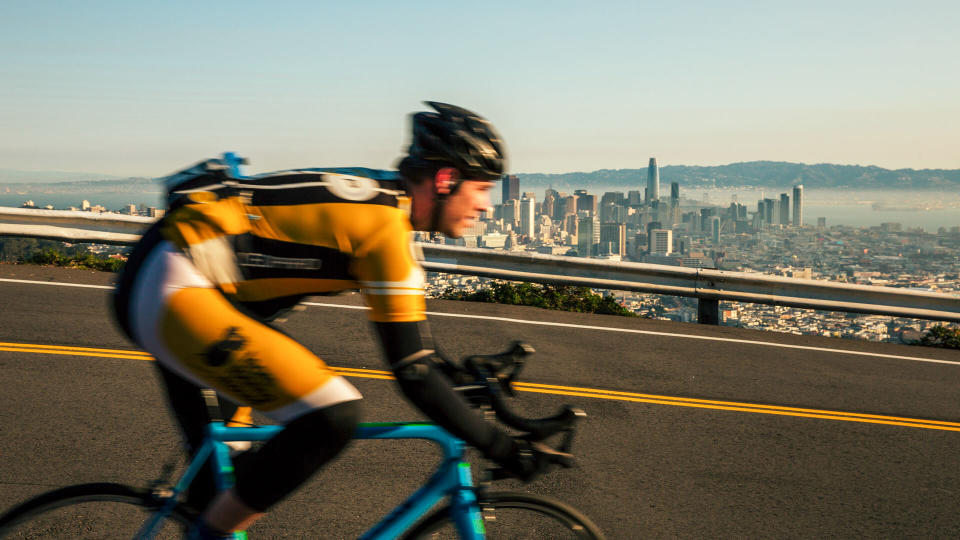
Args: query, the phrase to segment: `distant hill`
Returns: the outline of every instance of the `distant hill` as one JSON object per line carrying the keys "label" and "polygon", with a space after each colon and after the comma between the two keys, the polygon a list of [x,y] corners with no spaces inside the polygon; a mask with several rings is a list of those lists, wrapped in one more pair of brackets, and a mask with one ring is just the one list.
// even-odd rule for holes
{"label": "distant hill", "polygon": [[100,180],[114,180],[124,178],[98,173],[71,172],[51,171],[25,171],[10,169],[4,169],[0,168],[0,184],[28,184],[62,182]]}
{"label": "distant hill", "polygon": [[[660,169],[661,193],[672,182],[678,182],[684,189],[697,188],[754,186],[767,187],[786,187],[801,183],[808,189],[948,189],[960,189],[960,170],[926,169],[921,170],[907,169],[891,170],[873,166],[819,164],[811,165],[785,162],[755,161],[718,166],[665,166]],[[556,174],[517,174],[521,180],[521,191],[530,188],[545,188],[553,185],[555,189],[565,191],[597,185],[616,188],[643,190],[647,179],[647,168],[639,169],[604,169],[591,172],[580,172]]]}
{"label": "distant hill", "polygon": [[[819,164],[811,165],[785,162],[756,161],[708,167],[675,165],[660,167],[661,192],[669,193],[669,183],[678,181],[683,189],[723,187],[759,187],[784,188],[801,183],[808,189],[960,190],[960,169],[907,169],[891,170],[873,166]],[[124,178],[86,173],[18,171],[0,168],[0,188],[31,188],[52,192],[109,192],[160,191],[156,178]],[[554,174],[520,173],[521,190],[539,190],[552,186],[557,190],[570,192],[575,189],[600,187],[605,189],[642,190],[646,186],[647,168],[637,169],[603,169],[591,172],[577,172]]]}
{"label": "distant hill", "polygon": [[84,180],[60,182],[49,181],[45,182],[5,182],[0,179],[0,189],[25,190],[44,193],[95,193],[156,192],[161,191],[162,187],[156,179],[148,178],[123,178],[119,179]]}

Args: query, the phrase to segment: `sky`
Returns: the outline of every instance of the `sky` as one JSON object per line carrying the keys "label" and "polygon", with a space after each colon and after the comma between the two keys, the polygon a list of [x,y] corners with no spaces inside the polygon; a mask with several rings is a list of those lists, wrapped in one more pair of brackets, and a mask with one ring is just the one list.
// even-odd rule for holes
{"label": "sky", "polygon": [[39,171],[78,171],[123,176],[158,176],[229,150],[248,157],[253,172],[300,167],[345,166],[392,168],[408,143],[409,113],[425,109],[422,100],[444,101],[472,109],[495,123],[507,145],[511,173],[549,173],[644,167],[653,155],[661,165],[713,165],[756,160],[873,165],[888,168],[960,168],[960,1],[760,1],[612,2],[552,1],[470,2],[184,1],[0,1],[0,168]]}

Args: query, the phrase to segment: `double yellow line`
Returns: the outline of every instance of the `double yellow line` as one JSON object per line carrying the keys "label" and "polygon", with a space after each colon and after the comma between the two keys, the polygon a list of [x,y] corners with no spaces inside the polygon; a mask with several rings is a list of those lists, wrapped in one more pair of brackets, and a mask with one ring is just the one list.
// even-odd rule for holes
{"label": "double yellow line", "polygon": [[[737,402],[701,399],[567,386],[518,382],[514,385],[517,391],[555,395],[562,395],[630,402],[763,414],[887,425],[948,431],[960,431],[960,423],[953,422],[815,409]],[[0,351],[127,359],[152,361],[153,357],[147,353],[138,351],[66,346],[26,344],[0,342]],[[341,376],[386,380],[392,380],[393,376],[390,371],[330,366]]]}

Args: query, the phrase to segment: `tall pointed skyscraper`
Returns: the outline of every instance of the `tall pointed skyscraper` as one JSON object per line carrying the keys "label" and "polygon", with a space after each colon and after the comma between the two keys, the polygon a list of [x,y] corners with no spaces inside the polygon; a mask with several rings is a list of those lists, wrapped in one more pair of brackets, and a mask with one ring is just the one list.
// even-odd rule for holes
{"label": "tall pointed skyscraper", "polygon": [[659,170],[656,159],[655,157],[650,157],[648,168],[647,187],[646,196],[648,202],[659,200]]}

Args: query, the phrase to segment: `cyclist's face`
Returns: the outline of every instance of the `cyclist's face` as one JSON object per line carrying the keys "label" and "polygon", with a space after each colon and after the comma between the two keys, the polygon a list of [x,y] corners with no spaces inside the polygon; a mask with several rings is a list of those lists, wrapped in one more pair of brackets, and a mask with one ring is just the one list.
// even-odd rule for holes
{"label": "cyclist's face", "polygon": [[494,187],[494,182],[479,180],[464,180],[456,191],[446,200],[440,232],[452,237],[460,237],[473,225],[478,217],[490,207],[490,190]]}

